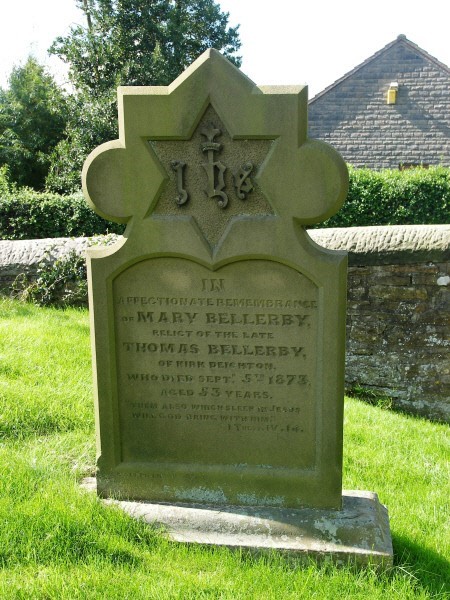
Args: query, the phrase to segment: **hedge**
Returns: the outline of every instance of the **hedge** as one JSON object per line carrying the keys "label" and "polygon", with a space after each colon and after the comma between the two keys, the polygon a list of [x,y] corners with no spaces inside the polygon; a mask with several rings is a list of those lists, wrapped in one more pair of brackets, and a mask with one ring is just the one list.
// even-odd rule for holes
{"label": "hedge", "polygon": [[81,193],[68,196],[62,196],[50,193],[40,193],[24,188],[19,188],[2,194],[0,201],[0,239],[33,239],[63,237],[80,237],[108,233],[123,233],[125,225],[106,221],[100,217],[88,206]]}
{"label": "hedge", "polygon": [[417,168],[405,170],[389,170],[375,171],[367,169],[357,169],[349,167],[350,180],[349,193],[342,209],[335,215],[317,227],[342,227],[384,225],[431,224],[450,223],[450,169],[443,167]]}
{"label": "hedge", "polygon": [[[350,187],[347,200],[340,212],[318,227],[343,227],[377,225],[416,224],[437,224],[450,222],[450,168],[432,167],[428,169],[418,168],[403,171],[391,170],[376,171],[350,168]],[[81,193],[68,196],[46,193],[39,193],[29,189],[10,186],[1,172],[0,177],[0,239],[32,239],[54,237],[74,237],[89,236],[106,233],[122,233],[125,225],[105,221],[89,208]]]}

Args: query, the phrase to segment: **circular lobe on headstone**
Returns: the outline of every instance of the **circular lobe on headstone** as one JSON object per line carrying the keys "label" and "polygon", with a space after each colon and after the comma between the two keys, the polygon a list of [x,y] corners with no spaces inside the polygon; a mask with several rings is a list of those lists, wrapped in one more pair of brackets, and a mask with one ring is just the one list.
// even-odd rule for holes
{"label": "circular lobe on headstone", "polygon": [[[325,143],[317,140],[308,140],[297,149],[285,147],[279,154],[278,160],[273,162],[263,175],[263,184],[269,195],[276,203],[277,209],[282,216],[295,218],[305,225],[322,222],[336,213],[341,207],[346,197],[348,190],[348,170],[342,158],[332,147]],[[274,170],[278,170],[282,167],[278,163],[282,163],[284,172],[290,175],[283,177],[275,176]]]}
{"label": "circular lobe on headstone", "polygon": [[[115,140],[98,146],[88,157],[84,165],[82,176],[84,194],[93,210],[103,218],[108,220],[125,223],[133,216],[139,216],[143,219],[153,198],[157,198],[165,178],[155,163],[149,157],[149,151],[138,154],[129,150],[118,140]],[[142,154],[144,154],[145,163],[143,161]]]}

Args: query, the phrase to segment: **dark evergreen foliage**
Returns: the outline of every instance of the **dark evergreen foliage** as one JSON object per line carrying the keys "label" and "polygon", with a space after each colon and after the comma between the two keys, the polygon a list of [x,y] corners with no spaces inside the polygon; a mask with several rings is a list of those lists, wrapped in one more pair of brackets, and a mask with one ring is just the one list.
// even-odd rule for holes
{"label": "dark evergreen foliage", "polygon": [[50,154],[63,137],[67,119],[66,98],[54,80],[33,57],[29,57],[24,66],[15,67],[10,76],[8,90],[0,89],[0,167],[7,165],[10,179],[20,185],[28,186],[38,190],[43,189],[50,162]]}

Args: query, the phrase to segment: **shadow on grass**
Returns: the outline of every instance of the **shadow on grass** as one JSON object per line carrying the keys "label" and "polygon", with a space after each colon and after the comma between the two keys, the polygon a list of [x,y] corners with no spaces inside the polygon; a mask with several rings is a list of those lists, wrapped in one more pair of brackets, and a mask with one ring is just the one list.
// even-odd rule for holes
{"label": "shadow on grass", "polygon": [[9,318],[13,316],[24,317],[33,317],[36,313],[36,306],[30,303],[21,302],[13,300],[9,297],[4,295],[5,294],[0,294],[0,314]]}
{"label": "shadow on grass", "polygon": [[15,441],[24,441],[55,434],[69,433],[84,429],[90,431],[91,427],[91,423],[86,424],[82,416],[76,414],[61,415],[44,412],[45,408],[39,411],[24,411],[13,419],[12,418],[0,425],[0,442]]}
{"label": "shadow on grass", "polygon": [[415,543],[405,536],[393,534],[394,560],[394,567],[405,571],[414,577],[419,585],[437,597],[442,597],[450,592],[450,562],[433,550]]}
{"label": "shadow on grass", "polygon": [[394,399],[384,394],[371,390],[367,390],[363,388],[356,387],[354,388],[346,389],[345,394],[347,397],[367,405],[373,406],[383,410],[420,420],[435,423],[447,423],[444,419],[437,416],[422,414],[418,412],[413,412],[413,406],[409,410],[407,407],[397,404]]}
{"label": "shadow on grass", "polygon": [[[231,549],[234,556],[238,563],[250,568],[262,563],[269,567],[280,567],[284,570],[295,571],[302,569],[312,568],[324,575],[332,575],[338,570],[343,569],[356,574],[366,571],[371,575],[375,574],[377,578],[385,578],[390,579],[397,574],[403,574],[416,583],[419,588],[429,593],[430,597],[441,598],[447,598],[450,590],[450,562],[430,548],[412,542],[409,538],[393,534],[394,558],[393,569],[389,569],[384,573],[379,571],[377,564],[358,565],[350,561],[344,565],[338,565],[329,561],[306,556],[297,557],[270,549],[263,551],[239,548]],[[213,556],[224,551],[224,547],[218,547],[201,544],[191,546],[178,542],[168,542],[188,553],[208,553]]]}

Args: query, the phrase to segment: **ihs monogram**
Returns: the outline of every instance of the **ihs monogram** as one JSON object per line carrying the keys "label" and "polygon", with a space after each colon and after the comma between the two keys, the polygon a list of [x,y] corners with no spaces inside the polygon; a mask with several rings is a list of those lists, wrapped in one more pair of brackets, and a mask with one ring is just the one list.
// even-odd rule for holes
{"label": "ihs monogram", "polygon": [[[206,154],[207,162],[201,163],[207,177],[205,193],[209,199],[218,198],[218,206],[223,209],[228,205],[229,199],[225,190],[225,186],[224,176],[227,166],[219,160],[215,160],[215,153],[219,153],[224,145],[215,139],[222,134],[221,130],[217,128],[211,123],[210,123],[199,132],[207,140],[201,144],[201,150]],[[247,196],[254,188],[250,175],[253,169],[253,163],[247,162],[239,169],[233,172],[233,180],[237,197],[242,200],[245,200]],[[189,192],[185,189],[184,180],[184,170],[187,164],[182,161],[172,161],[171,166],[176,175],[177,190],[178,194],[175,200],[176,204],[180,206],[188,202],[189,198]]]}

